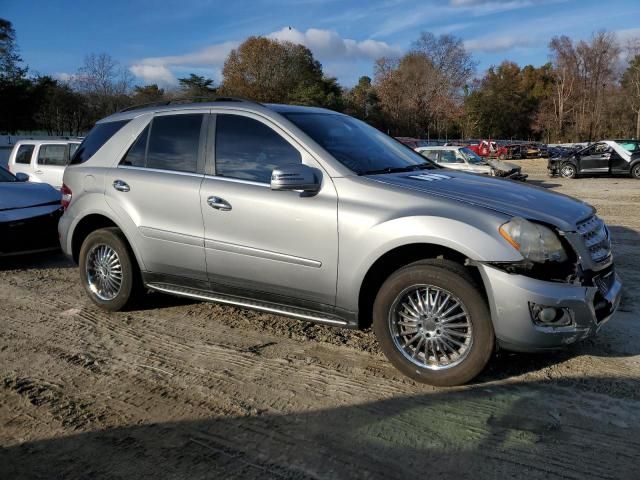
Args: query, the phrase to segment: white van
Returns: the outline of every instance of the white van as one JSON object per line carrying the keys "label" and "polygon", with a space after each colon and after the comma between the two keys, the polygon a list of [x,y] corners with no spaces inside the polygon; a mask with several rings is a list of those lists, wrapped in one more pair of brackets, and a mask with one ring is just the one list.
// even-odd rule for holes
{"label": "white van", "polygon": [[80,144],[80,140],[20,140],[15,145],[8,160],[8,168],[13,174],[22,173],[29,175],[29,181],[49,184],[58,189],[61,189],[64,170],[73,154]]}

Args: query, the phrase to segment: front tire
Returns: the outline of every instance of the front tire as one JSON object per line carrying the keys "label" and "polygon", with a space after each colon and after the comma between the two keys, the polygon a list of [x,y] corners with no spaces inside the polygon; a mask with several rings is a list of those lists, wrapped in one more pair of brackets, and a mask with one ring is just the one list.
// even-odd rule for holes
{"label": "front tire", "polygon": [[630,173],[631,177],[636,179],[640,179],[640,162],[639,162],[632,166]]}
{"label": "front tire", "polygon": [[86,292],[94,303],[102,308],[112,311],[118,311],[130,306],[139,294],[140,286],[139,271],[134,257],[122,232],[117,228],[103,228],[95,231],[88,235],[82,245],[79,257],[79,264],[81,280]]}
{"label": "front tire", "polygon": [[444,260],[427,260],[409,265],[397,271],[386,280],[378,292],[373,309],[373,329],[384,353],[393,365],[404,374],[419,382],[439,386],[453,386],[466,383],[478,375],[486,366],[494,350],[494,332],[487,304],[474,281],[465,268],[453,262]]}
{"label": "front tire", "polygon": [[577,177],[577,171],[576,167],[572,164],[567,162],[567,163],[562,164],[560,168],[560,174],[563,178],[567,178],[574,179]]}

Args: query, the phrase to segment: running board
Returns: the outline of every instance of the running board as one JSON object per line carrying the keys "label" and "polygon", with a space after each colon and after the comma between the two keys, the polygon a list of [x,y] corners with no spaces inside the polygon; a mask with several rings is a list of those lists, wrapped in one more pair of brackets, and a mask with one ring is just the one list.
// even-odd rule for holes
{"label": "running board", "polygon": [[230,296],[222,294],[206,292],[189,288],[166,284],[158,283],[147,283],[146,287],[156,291],[206,301],[237,306],[260,311],[282,315],[312,322],[336,326],[348,326],[347,322],[332,316],[328,316],[303,309],[249,299]]}

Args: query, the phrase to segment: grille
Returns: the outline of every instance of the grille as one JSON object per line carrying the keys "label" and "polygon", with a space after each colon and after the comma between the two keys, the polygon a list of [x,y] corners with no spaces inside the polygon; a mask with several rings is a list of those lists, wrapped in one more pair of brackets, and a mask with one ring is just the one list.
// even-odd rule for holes
{"label": "grille", "polygon": [[580,233],[593,261],[599,263],[608,259],[611,255],[611,245],[608,231],[603,221],[595,215],[577,225],[578,234]]}

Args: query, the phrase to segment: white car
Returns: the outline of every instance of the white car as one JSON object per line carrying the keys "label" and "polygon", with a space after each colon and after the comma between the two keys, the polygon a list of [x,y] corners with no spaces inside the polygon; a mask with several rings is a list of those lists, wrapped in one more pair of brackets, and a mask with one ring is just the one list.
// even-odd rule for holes
{"label": "white car", "polygon": [[80,140],[21,140],[16,143],[9,157],[8,168],[13,174],[21,173],[28,174],[30,182],[47,183],[58,189],[62,186],[63,173],[73,154],[80,144]]}
{"label": "white car", "polygon": [[419,147],[414,150],[420,154],[438,164],[444,167],[462,171],[483,174],[492,175],[492,168],[484,159],[468,148],[460,146],[429,146],[427,147]]}

